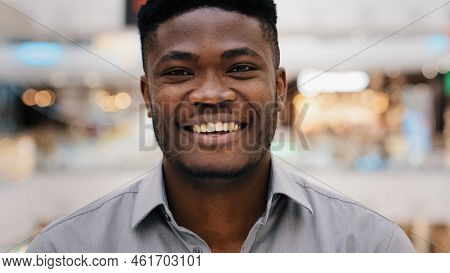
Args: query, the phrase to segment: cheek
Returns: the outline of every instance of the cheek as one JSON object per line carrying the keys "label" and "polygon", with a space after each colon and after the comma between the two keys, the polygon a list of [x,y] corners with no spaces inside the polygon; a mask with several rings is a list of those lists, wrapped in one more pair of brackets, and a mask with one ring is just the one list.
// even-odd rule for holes
{"label": "cheek", "polygon": [[175,102],[168,97],[164,96],[158,96],[158,95],[154,97],[152,111],[153,120],[154,124],[158,127],[158,131],[161,133],[170,129],[169,127],[174,119],[173,110],[175,106]]}
{"label": "cheek", "polygon": [[178,94],[176,93],[177,89],[175,88],[160,87],[156,86],[153,95],[154,93],[153,100],[154,98],[153,103],[157,107],[159,112],[164,113],[164,115],[170,114],[173,113],[173,109],[177,106],[176,105],[180,103],[182,97]]}
{"label": "cheek", "polygon": [[260,105],[263,105],[268,102],[273,101],[275,92],[275,84],[268,79],[257,78],[255,79],[249,80],[245,82],[239,87],[236,88],[243,91],[242,93],[246,100],[251,103],[256,103]]}
{"label": "cheek", "polygon": [[253,115],[257,120],[255,121],[263,122],[267,114],[271,114],[271,109],[273,109],[276,96],[275,94],[275,90],[270,87],[270,82],[261,81],[255,82],[251,86],[251,88],[248,88],[244,95],[246,100],[250,105],[249,109],[251,110]]}

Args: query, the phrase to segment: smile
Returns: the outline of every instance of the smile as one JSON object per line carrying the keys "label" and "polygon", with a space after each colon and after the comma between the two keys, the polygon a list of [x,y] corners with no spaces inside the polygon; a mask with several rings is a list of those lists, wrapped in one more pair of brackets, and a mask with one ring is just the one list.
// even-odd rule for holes
{"label": "smile", "polygon": [[233,121],[200,121],[187,125],[181,126],[182,129],[188,136],[191,139],[196,143],[200,144],[204,146],[211,146],[224,145],[233,142],[238,139],[247,128],[249,124]]}
{"label": "smile", "polygon": [[234,122],[208,122],[206,123],[198,124],[191,126],[187,126],[183,128],[187,130],[197,134],[225,134],[240,131],[240,130],[245,128],[246,124]]}

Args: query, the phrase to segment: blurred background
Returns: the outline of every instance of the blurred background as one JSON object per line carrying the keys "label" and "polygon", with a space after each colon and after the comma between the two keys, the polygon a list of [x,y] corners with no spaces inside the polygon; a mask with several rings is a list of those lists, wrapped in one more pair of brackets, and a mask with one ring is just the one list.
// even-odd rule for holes
{"label": "blurred background", "polygon": [[[288,106],[280,117],[279,130],[272,147],[273,153],[283,160],[287,168],[299,173],[312,182],[346,195],[398,222],[408,234],[419,252],[450,252],[450,3],[443,0],[320,0],[278,0],[280,42],[283,66],[288,70],[289,85]],[[160,162],[161,156],[153,136],[150,120],[146,119],[138,87],[142,71],[139,38],[136,26],[136,12],[144,0],[66,0],[52,1],[0,0],[0,251],[23,252],[35,233],[51,222],[122,186],[135,181]]]}

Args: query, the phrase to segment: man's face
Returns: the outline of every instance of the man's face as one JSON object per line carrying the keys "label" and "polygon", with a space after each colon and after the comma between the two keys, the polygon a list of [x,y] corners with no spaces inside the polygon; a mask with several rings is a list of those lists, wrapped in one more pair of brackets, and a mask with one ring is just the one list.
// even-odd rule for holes
{"label": "man's face", "polygon": [[286,89],[286,79],[284,69],[274,69],[272,47],[265,37],[258,21],[248,16],[218,9],[202,8],[173,18],[159,26],[151,43],[147,59],[147,75],[142,77],[141,89],[154,125],[155,135],[166,159],[195,176],[217,178],[236,176],[250,169],[267,153],[276,128],[277,110],[282,110]]}

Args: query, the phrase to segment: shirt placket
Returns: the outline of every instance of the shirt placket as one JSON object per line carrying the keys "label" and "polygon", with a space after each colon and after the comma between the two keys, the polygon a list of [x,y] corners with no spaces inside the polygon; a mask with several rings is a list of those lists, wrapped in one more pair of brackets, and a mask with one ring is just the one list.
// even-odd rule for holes
{"label": "shirt placket", "polygon": [[263,225],[263,217],[261,217],[255,224],[250,231],[241,249],[241,253],[249,253],[249,252],[255,241],[257,232]]}
{"label": "shirt placket", "polygon": [[170,211],[166,209],[163,209],[164,216],[167,222],[173,231],[183,244],[187,248],[189,252],[194,253],[211,253],[210,249],[206,242],[202,239],[198,235],[187,229],[178,225],[172,215]]}
{"label": "shirt placket", "polygon": [[259,230],[265,226],[267,222],[273,205],[274,207],[278,200],[278,196],[276,196],[270,198],[267,204],[266,210],[262,217],[260,217],[250,231],[241,249],[242,254],[243,253],[249,253],[256,239],[256,236]]}

